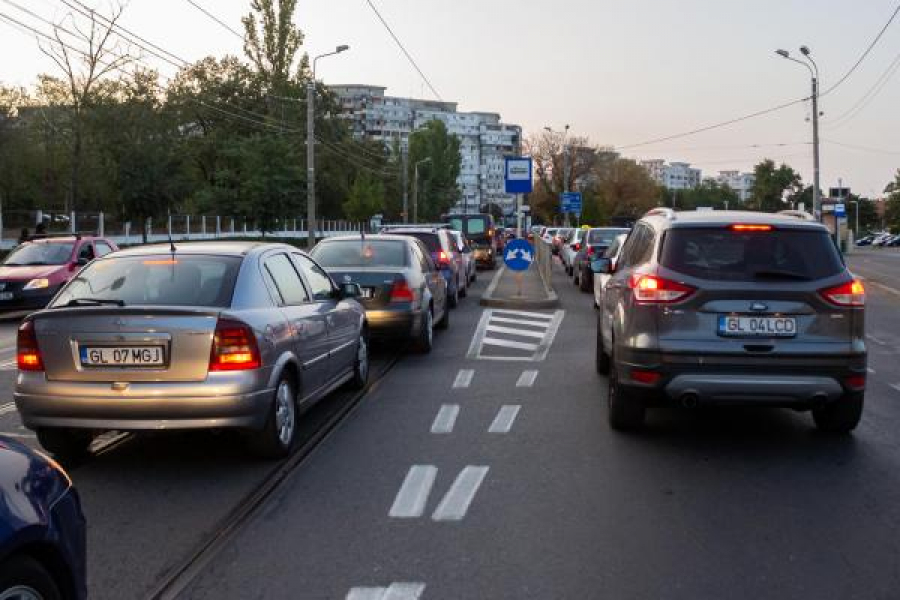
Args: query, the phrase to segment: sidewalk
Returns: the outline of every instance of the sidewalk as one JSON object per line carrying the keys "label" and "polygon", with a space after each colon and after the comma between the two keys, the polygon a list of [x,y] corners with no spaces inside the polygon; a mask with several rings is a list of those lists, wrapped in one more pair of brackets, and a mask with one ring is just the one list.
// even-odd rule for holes
{"label": "sidewalk", "polygon": [[[536,263],[527,270],[522,272],[514,272],[503,265],[495,275],[480,301],[481,305],[497,308],[516,309],[539,309],[556,308],[559,304],[558,296],[541,278]],[[519,287],[518,277],[521,277],[521,291]]]}

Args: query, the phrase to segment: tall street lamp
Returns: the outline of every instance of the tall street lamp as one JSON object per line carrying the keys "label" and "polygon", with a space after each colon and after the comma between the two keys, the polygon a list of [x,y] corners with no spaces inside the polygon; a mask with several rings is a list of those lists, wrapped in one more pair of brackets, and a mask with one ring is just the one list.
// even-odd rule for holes
{"label": "tall street lamp", "polygon": [[812,58],[810,49],[806,46],[801,46],[800,51],[806,61],[793,58],[787,50],[780,49],[775,52],[786,59],[806,67],[809,71],[811,76],[812,92],[811,96],[812,104],[814,179],[813,202],[813,213],[816,219],[821,220],[820,172],[819,155],[819,133],[818,129],[819,121],[818,100],[819,94],[818,89],[819,73],[817,65]]}
{"label": "tall street lamp", "polygon": [[315,244],[316,221],[315,176],[315,139],[314,104],[316,89],[316,63],[321,58],[338,54],[349,49],[349,45],[338,45],[334,51],[316,56],[313,60],[313,65],[311,77],[307,85],[307,209],[308,247],[311,251]]}
{"label": "tall street lamp", "polygon": [[414,168],[413,207],[412,221],[415,225],[418,221],[418,191],[419,171],[419,167],[421,164],[430,163],[432,159],[429,156],[416,162]]}

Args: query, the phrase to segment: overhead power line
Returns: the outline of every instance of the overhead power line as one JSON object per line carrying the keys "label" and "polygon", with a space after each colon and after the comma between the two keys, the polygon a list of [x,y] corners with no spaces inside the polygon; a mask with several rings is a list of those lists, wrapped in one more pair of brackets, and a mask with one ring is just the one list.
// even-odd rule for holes
{"label": "overhead power line", "polygon": [[836,129],[842,127],[851,121],[870,104],[873,99],[878,96],[900,66],[900,54],[898,54],[872,86],[847,110],[834,119],[827,122],[828,129]]}
{"label": "overhead power line", "polygon": [[187,0],[187,2],[208,17],[225,29],[243,41],[244,39],[244,35],[240,33],[193,0]]}
{"label": "overhead power line", "polygon": [[889,155],[900,155],[900,150],[892,150],[868,147],[869,146],[863,146],[827,139],[821,140],[826,143],[831,144],[850,149],[867,152]]}
{"label": "overhead power line", "polygon": [[418,73],[430,90],[438,100],[443,101],[443,99],[413,58],[387,22],[375,6],[371,0],[365,0],[406,57],[411,64]]}
{"label": "overhead power line", "polygon": [[873,40],[855,63],[836,83],[832,85],[819,95],[826,96],[846,81],[857,69],[870,53],[900,12],[900,5],[899,3],[888,20]]}

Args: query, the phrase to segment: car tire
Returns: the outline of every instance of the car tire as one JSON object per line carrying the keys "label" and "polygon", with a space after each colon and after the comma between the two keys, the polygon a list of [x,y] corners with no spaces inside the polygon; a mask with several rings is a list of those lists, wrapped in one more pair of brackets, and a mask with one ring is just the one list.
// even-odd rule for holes
{"label": "car tire", "polygon": [[457,283],[457,289],[459,289],[459,295],[462,299],[463,298],[467,297],[468,293],[468,281],[466,281],[466,285],[462,286],[460,289],[460,285],[458,281]]}
{"label": "car tire", "polygon": [[609,357],[606,353],[603,341],[601,326],[602,319],[600,315],[598,315],[596,337],[596,348],[595,365],[597,373],[601,375],[608,375],[610,371],[610,362]]}
{"label": "car tire", "polygon": [[458,286],[453,289],[452,295],[448,290],[447,301],[450,308],[456,308],[459,303],[459,291]]}
{"label": "car tire", "polygon": [[574,286],[578,287],[579,286],[580,278],[580,272],[573,269],[573,278],[572,282]]}
{"label": "car tire", "polygon": [[445,305],[443,315],[440,321],[435,324],[435,327],[440,330],[447,330],[449,327],[450,312],[448,307]]}
{"label": "car tire", "polygon": [[829,433],[844,434],[848,433],[855,429],[861,419],[864,403],[864,392],[851,392],[844,395],[836,401],[823,405],[812,410],[814,422],[818,430]]}
{"label": "car tire", "polygon": [[620,385],[615,360],[611,357],[608,381],[608,418],[611,428],[617,431],[632,431],[640,429],[644,424],[646,409],[643,401],[627,391]]}
{"label": "car tire", "polygon": [[478,268],[474,269],[471,275],[471,282],[474,283],[477,281],[477,269]]}
{"label": "car tire", "polygon": [[579,279],[579,289],[585,293],[589,293],[593,291],[593,283],[592,279],[584,269]]}
{"label": "car tire", "polygon": [[253,433],[249,440],[249,446],[252,453],[260,458],[275,459],[286,457],[292,450],[296,441],[297,419],[297,406],[296,402],[297,394],[293,380],[288,374],[282,374],[275,390],[269,413],[264,428],[260,431]]}
{"label": "car tire", "polygon": [[356,354],[354,361],[353,376],[351,380],[351,386],[353,389],[360,390],[364,388],[368,381],[370,363],[369,362],[369,350],[368,337],[364,329],[359,336]]}
{"label": "car tire", "polygon": [[[27,598],[35,597],[44,600],[62,600],[63,597],[57,584],[52,575],[41,563],[29,556],[14,556],[0,564],[0,597],[7,597],[16,598],[20,596]],[[14,595],[17,591],[20,595]]]}
{"label": "car tire", "polygon": [[93,434],[90,430],[59,428],[41,428],[36,431],[37,440],[45,450],[63,462],[80,460],[88,455],[90,445],[93,440]]}
{"label": "car tire", "polygon": [[[415,351],[421,354],[426,354],[430,353],[433,347],[433,318],[432,309],[430,308],[425,311],[424,310],[419,330],[414,342]],[[446,307],[445,311],[450,312]]]}

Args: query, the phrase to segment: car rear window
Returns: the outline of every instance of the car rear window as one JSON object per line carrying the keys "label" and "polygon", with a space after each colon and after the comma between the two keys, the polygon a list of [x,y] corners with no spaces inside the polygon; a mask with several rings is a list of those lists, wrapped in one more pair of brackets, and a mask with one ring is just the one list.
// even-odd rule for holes
{"label": "car rear window", "polygon": [[60,265],[68,263],[74,247],[74,243],[58,243],[38,242],[36,243],[25,243],[12,250],[3,262],[4,266],[50,265]]}
{"label": "car rear window", "polygon": [[803,229],[780,229],[756,232],[737,232],[725,229],[673,228],[666,233],[659,260],[663,266],[683,274],[704,279],[739,281],[776,280],[813,280],[832,276],[841,272],[844,266],[828,233],[823,231]]}
{"label": "car rear window", "polygon": [[628,230],[624,229],[593,229],[589,231],[587,238],[587,243],[593,245],[603,245],[610,246],[617,236],[624,233],[627,233]]}
{"label": "car rear window", "polygon": [[398,234],[417,238],[424,243],[429,252],[438,252],[442,250],[440,239],[437,233],[421,232],[402,232]]}
{"label": "car rear window", "polygon": [[453,229],[463,232],[469,237],[474,236],[485,235],[489,229],[489,225],[487,217],[472,216],[474,217],[448,217],[447,221]]}
{"label": "car rear window", "polygon": [[374,241],[360,239],[354,240],[327,242],[320,244],[313,250],[312,257],[321,265],[326,268],[345,267],[365,267],[376,266],[405,267],[407,262],[406,242],[397,240],[391,241],[386,240]]}
{"label": "car rear window", "polygon": [[120,301],[128,305],[230,307],[234,287],[241,261],[241,257],[196,255],[157,255],[110,258],[93,262],[68,284],[52,304],[50,308],[64,306],[77,299]]}

